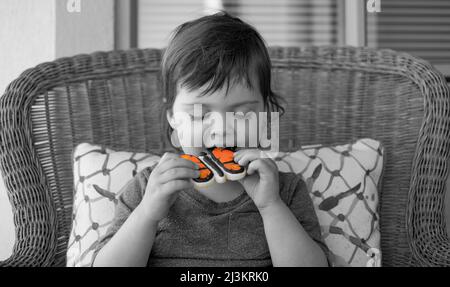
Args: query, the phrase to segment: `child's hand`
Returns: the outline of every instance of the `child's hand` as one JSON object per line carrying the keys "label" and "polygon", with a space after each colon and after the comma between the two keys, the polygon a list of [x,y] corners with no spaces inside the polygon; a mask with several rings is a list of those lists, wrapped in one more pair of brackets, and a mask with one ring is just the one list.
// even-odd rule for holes
{"label": "child's hand", "polygon": [[240,180],[239,181],[244,187],[249,196],[251,197],[259,211],[271,205],[280,203],[278,169],[275,163],[271,158],[261,156],[265,153],[257,149],[247,149],[235,152],[234,159],[239,165],[244,166],[248,164],[247,169],[247,176]]}
{"label": "child's hand", "polygon": [[182,158],[178,155],[173,153],[165,153],[151,173],[149,177],[144,196],[139,206],[141,213],[149,220],[156,222],[167,216],[169,209],[177,197],[179,191],[188,188],[192,188],[193,186],[191,179],[199,176],[198,168],[196,164],[188,160]]}

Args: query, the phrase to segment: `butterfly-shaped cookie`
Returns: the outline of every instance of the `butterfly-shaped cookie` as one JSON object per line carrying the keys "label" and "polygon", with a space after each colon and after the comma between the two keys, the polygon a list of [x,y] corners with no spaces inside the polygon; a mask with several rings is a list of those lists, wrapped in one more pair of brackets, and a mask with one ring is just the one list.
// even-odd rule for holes
{"label": "butterfly-shaped cookie", "polygon": [[198,156],[186,154],[182,154],[181,157],[190,160],[199,166],[200,176],[194,179],[193,180],[194,185],[198,187],[208,187],[212,182],[223,183],[227,181],[227,180],[234,181],[241,179],[246,176],[246,168],[238,164],[233,160],[235,148],[227,147],[224,148],[220,147],[208,148],[206,152],[203,152]]}

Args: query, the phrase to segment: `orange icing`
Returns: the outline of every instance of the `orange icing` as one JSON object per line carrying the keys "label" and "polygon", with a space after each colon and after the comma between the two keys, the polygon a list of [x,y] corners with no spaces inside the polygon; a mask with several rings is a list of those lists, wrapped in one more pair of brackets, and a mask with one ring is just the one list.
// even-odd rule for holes
{"label": "orange icing", "polygon": [[242,169],[242,167],[236,163],[234,161],[234,152],[230,150],[222,148],[215,148],[212,152],[212,153],[223,165],[226,169],[238,171]]}
{"label": "orange icing", "polygon": [[211,174],[211,170],[204,165],[199,159],[198,157],[191,155],[186,154],[182,154],[181,157],[185,159],[189,160],[197,164],[199,168],[200,174],[199,178],[202,179],[206,179]]}

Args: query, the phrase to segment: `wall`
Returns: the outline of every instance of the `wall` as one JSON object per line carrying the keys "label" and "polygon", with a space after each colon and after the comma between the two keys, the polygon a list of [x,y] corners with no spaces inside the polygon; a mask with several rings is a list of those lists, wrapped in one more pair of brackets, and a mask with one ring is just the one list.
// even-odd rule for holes
{"label": "wall", "polygon": [[[0,94],[2,94],[8,83],[15,78],[25,69],[44,61],[52,60],[55,55],[55,45],[54,41],[55,37],[55,9],[54,0],[42,0],[38,1],[32,0],[2,0],[0,6],[0,17],[1,21],[0,30]],[[9,257],[15,238],[11,207],[8,201],[3,181],[0,178],[0,259]]]}
{"label": "wall", "polygon": [[[0,9],[0,95],[5,90],[6,86],[26,69],[45,61],[50,61],[60,57],[83,53],[89,53],[100,50],[112,50],[114,46],[114,0],[80,0],[81,12],[69,13],[66,6],[67,0],[0,0]],[[12,212],[3,182],[0,177],[0,261],[10,256],[15,239]]]}
{"label": "wall", "polygon": [[2,94],[8,83],[15,78],[25,69],[43,61],[52,60],[55,55],[55,9],[54,0],[42,0],[38,1],[28,0],[2,0],[0,6],[0,20],[1,18],[0,33],[0,93]]}
{"label": "wall", "polygon": [[90,53],[94,51],[103,51],[114,49],[114,0],[81,0],[81,13],[68,13],[66,7],[66,1],[56,0],[56,30],[55,37],[56,45],[55,54],[56,58],[83,53]]}

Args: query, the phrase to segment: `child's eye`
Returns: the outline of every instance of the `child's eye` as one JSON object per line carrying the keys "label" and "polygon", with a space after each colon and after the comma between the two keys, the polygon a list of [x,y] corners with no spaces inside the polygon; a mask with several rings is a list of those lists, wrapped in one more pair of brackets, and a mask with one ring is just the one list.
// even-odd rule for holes
{"label": "child's eye", "polygon": [[234,117],[238,119],[244,119],[246,115],[247,111],[237,111],[234,113]]}
{"label": "child's eye", "polygon": [[197,116],[197,117],[191,114],[189,114],[189,115],[191,119],[191,120],[195,121],[199,121],[204,119],[205,115],[203,115],[200,117]]}

